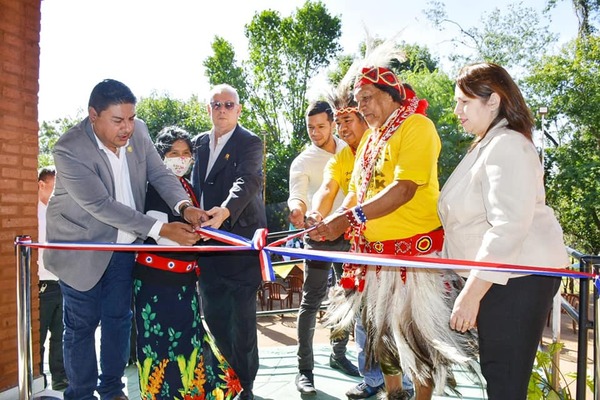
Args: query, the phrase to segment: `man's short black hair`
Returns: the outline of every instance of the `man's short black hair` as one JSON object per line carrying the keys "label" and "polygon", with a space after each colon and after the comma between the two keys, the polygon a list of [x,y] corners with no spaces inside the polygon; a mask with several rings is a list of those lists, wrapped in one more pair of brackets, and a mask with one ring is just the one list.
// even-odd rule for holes
{"label": "man's short black hair", "polygon": [[333,122],[334,118],[333,117],[333,111],[331,105],[325,101],[320,100],[310,103],[306,112],[306,117],[316,115],[322,113],[326,113],[329,121]]}
{"label": "man's short black hair", "polygon": [[38,181],[42,181],[46,182],[49,177],[55,177],[56,173],[55,167],[53,166],[48,166],[46,167],[40,168],[38,172]]}
{"label": "man's short black hair", "polygon": [[91,93],[88,106],[93,108],[99,114],[110,106],[120,104],[136,104],[137,100],[131,90],[124,84],[118,81],[111,79],[105,79],[94,87]]}

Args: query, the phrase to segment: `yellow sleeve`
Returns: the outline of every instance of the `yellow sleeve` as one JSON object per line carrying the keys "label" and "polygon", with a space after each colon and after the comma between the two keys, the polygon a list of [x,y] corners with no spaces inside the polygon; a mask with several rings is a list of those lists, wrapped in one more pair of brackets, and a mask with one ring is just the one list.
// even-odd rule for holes
{"label": "yellow sleeve", "polygon": [[441,143],[433,122],[427,118],[419,114],[415,114],[406,119],[401,128],[401,142],[399,143],[397,155],[397,162],[394,169],[394,180],[410,180],[420,185],[428,183],[431,178],[432,166],[436,165],[441,148]]}

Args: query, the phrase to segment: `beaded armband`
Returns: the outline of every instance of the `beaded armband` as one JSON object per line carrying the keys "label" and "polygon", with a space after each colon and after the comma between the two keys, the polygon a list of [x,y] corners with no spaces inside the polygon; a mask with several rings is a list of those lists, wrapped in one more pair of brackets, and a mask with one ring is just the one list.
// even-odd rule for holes
{"label": "beaded armband", "polygon": [[346,210],[344,213],[349,222],[352,227],[358,227],[367,222],[366,216],[360,204],[359,204],[353,208]]}

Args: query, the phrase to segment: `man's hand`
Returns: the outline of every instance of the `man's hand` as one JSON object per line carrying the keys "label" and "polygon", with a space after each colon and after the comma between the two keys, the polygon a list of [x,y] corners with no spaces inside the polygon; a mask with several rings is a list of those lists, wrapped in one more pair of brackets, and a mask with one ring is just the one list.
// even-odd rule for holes
{"label": "man's hand", "polygon": [[311,227],[318,224],[319,223],[324,219],[319,211],[311,211],[311,212],[307,214],[305,224],[307,228]]}
{"label": "man's hand", "polygon": [[289,218],[290,223],[296,228],[299,229],[304,229],[305,225],[304,214],[302,210],[298,208],[295,208],[290,211]]}
{"label": "man's hand", "polygon": [[329,216],[319,224],[314,230],[309,233],[309,235],[313,240],[317,240],[321,241],[325,240],[329,240],[331,241],[336,239],[345,232],[350,225],[346,216],[342,213],[337,213]]}
{"label": "man's hand", "polygon": [[220,228],[223,223],[230,215],[230,211],[225,207],[214,207],[205,213],[210,218],[202,222],[201,227],[211,227],[215,229]]}
{"label": "man's hand", "polygon": [[[323,218],[321,214],[317,211],[312,211],[306,215],[306,227],[308,228],[317,225],[322,222]],[[315,228],[307,232],[310,238],[315,241],[322,241],[325,239],[318,233]]]}
{"label": "man's hand", "polygon": [[180,244],[180,245],[189,246],[194,245],[201,237],[197,234],[192,226],[188,224],[180,222],[172,222],[163,224],[159,234],[161,236],[167,238]]}
{"label": "man's hand", "polygon": [[209,219],[210,217],[207,212],[201,209],[196,207],[190,206],[185,209],[182,216],[185,221],[189,222],[192,226],[197,227],[201,226],[201,224]]}

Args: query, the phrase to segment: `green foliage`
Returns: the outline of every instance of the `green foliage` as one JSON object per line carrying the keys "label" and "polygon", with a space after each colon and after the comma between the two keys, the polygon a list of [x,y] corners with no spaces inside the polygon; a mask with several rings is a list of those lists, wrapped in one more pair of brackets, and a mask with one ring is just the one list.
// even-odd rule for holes
{"label": "green foliage", "polygon": [[243,68],[239,66],[235,58],[235,52],[231,44],[222,38],[215,36],[211,46],[215,55],[207,58],[203,63],[207,71],[209,82],[212,86],[219,84],[229,84],[237,89],[241,104],[245,103],[248,98],[247,85]]}
{"label": "green foliage", "polygon": [[50,121],[43,121],[40,125],[40,129],[38,135],[39,146],[38,165],[40,168],[49,166],[54,164],[52,153],[52,150],[59,137],[69,129],[78,123],[81,118],[72,118],[66,117]]}
{"label": "green foliage", "polygon": [[211,125],[206,108],[205,104],[200,103],[197,97],[193,96],[187,102],[171,98],[167,95],[160,95],[153,93],[150,97],[140,99],[136,107],[137,117],[143,120],[148,126],[151,138],[154,140],[161,129],[167,126],[176,125],[188,131],[193,136],[202,132],[210,129]]}
{"label": "green foliage", "polygon": [[[596,26],[594,26],[594,20],[596,23],[600,21],[600,1],[596,0],[573,0],[568,2],[573,4],[573,9],[578,19],[579,26],[578,33],[578,38],[583,38],[589,35],[595,34],[598,30]],[[560,0],[547,0],[547,9],[554,8]]]}
{"label": "green foliage", "polygon": [[406,60],[398,65],[398,70],[405,70],[417,72],[424,71],[432,72],[438,69],[439,59],[436,57],[432,56],[428,48],[426,47],[415,44],[409,44],[404,42],[401,45],[406,54]]}
{"label": "green foliage", "polygon": [[546,164],[547,182],[547,201],[556,211],[567,242],[571,247],[588,254],[600,254],[600,207],[598,200],[600,193],[600,184],[598,180],[600,173],[600,147],[598,141],[588,136],[577,133],[575,137],[566,144],[554,149],[547,150]]}
{"label": "green foliage", "polygon": [[557,137],[559,147],[546,150],[545,162],[547,190],[547,201],[556,211],[569,245],[585,253],[597,255],[600,251],[600,207],[597,201],[600,191],[600,116],[597,111],[597,105],[600,101],[600,84],[597,78],[600,68],[600,38],[595,35],[584,39],[578,39],[565,46],[560,54],[542,59],[527,79],[528,91],[534,104],[548,106],[547,124],[543,129],[553,128],[552,135]]}
{"label": "green foliage", "polygon": [[266,203],[271,204],[286,202],[288,194],[289,165],[307,141],[304,113],[308,104],[307,93],[309,80],[330,63],[331,59],[340,51],[341,19],[329,14],[323,3],[308,1],[288,17],[281,16],[277,11],[267,10],[255,14],[251,22],[245,26],[245,34],[248,39],[248,58],[239,65],[230,44],[217,37],[213,43],[213,55],[205,60],[204,65],[211,84],[232,82],[244,100],[243,124],[262,136],[266,144]]}
{"label": "green foliage", "polygon": [[308,104],[307,93],[309,80],[323,68],[328,66],[332,57],[340,51],[339,39],[341,35],[341,22],[339,18],[330,16],[322,3],[307,1],[302,7],[297,9],[290,17],[282,17],[276,11],[266,11],[255,15],[251,23],[246,26],[245,32],[249,42],[249,59],[246,65],[249,77],[252,77],[252,97],[250,101],[252,111],[257,113],[269,140],[277,142],[288,142],[296,149],[306,142],[304,112]]}
{"label": "green foliage", "polygon": [[333,87],[339,84],[352,64],[354,60],[353,56],[348,54],[344,54],[337,58],[336,67],[335,69],[329,71],[327,75],[329,84],[330,83]]}
{"label": "green foliage", "polygon": [[[510,4],[503,10],[496,8],[489,13],[484,13],[481,18],[482,26],[465,28],[456,22],[448,18],[444,3],[437,0],[428,2],[429,9],[424,12],[433,25],[442,32],[448,24],[458,29],[458,35],[454,34],[450,41],[459,52],[449,58],[460,68],[464,64],[482,60],[495,62],[509,69],[516,67],[526,68],[537,60],[541,54],[545,54],[557,40],[557,35],[550,32],[548,27],[549,21],[542,22],[539,15],[533,8],[523,7],[522,3]],[[465,55],[465,50],[472,53]]]}
{"label": "green foliage", "polygon": [[[563,388],[556,388],[552,386],[553,376],[553,356],[561,351],[565,344],[562,343],[553,343],[548,345],[547,351],[538,350],[534,364],[532,374],[529,381],[527,399],[532,400],[572,400],[573,398],[567,385]],[[563,381],[565,377],[561,374]]]}
{"label": "green foliage", "polygon": [[[552,383],[553,381],[553,369],[557,367],[554,363],[554,357],[560,353],[564,347],[564,343],[552,343],[546,346],[546,350],[538,350],[534,364],[528,387],[527,400],[575,400],[569,388],[577,379],[576,373],[570,373],[565,376],[558,367],[556,368],[560,381],[564,383],[564,387],[554,387]],[[593,392],[594,388],[593,377],[587,375],[586,382],[589,389]]]}
{"label": "green foliage", "polygon": [[255,113],[245,111],[248,105],[249,93],[250,88],[247,82],[246,75],[243,67],[239,66],[235,56],[235,52],[231,43],[219,37],[215,37],[212,46],[214,55],[206,58],[203,63],[211,86],[219,84],[228,84],[237,89],[240,98],[240,102],[243,106],[243,110],[240,117],[240,123],[251,130],[258,133],[262,129]]}

